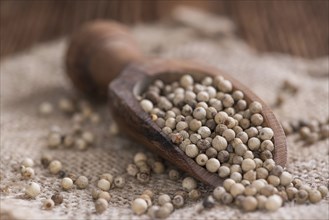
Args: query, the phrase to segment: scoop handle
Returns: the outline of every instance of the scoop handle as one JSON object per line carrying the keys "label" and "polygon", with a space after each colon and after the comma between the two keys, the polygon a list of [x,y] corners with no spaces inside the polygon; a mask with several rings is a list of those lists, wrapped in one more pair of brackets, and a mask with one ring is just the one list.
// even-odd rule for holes
{"label": "scoop handle", "polygon": [[137,44],[129,32],[127,27],[116,22],[110,21],[95,21],[85,25],[74,33],[71,37],[66,55],[66,72],[73,84],[77,89],[90,96],[105,99],[107,96],[107,91],[108,85],[129,63],[141,61],[143,57],[142,53]]}

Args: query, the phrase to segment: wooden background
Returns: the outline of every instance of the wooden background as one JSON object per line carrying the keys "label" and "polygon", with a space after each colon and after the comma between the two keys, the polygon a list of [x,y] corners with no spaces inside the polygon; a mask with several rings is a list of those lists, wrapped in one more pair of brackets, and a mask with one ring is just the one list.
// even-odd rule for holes
{"label": "wooden background", "polygon": [[235,21],[238,26],[238,33],[251,45],[261,51],[275,51],[293,54],[299,56],[311,58],[328,55],[329,51],[328,15],[329,7],[329,0],[291,0],[281,1],[277,0],[249,1],[245,0],[225,1],[215,1],[207,0],[203,1],[193,0],[114,0],[106,1],[102,0],[94,1],[34,0],[2,0],[0,4],[0,37],[1,41],[0,58],[29,47],[38,42],[53,39],[70,33],[84,22],[99,18],[115,19],[128,24],[144,21],[154,21],[168,15],[173,7],[180,5],[186,5],[193,6],[219,14],[226,15]]}

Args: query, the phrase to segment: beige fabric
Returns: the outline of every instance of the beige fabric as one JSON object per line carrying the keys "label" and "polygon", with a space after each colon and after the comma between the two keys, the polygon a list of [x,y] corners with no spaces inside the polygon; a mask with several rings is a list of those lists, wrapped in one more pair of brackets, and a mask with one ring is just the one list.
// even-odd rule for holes
{"label": "beige fabric", "polygon": [[[171,194],[181,188],[179,183],[168,180],[166,174],[153,176],[151,182],[146,185],[140,185],[134,178],[128,177],[125,188],[111,191],[112,198],[109,209],[101,215],[96,215],[89,189],[81,190],[74,189],[63,193],[65,199],[63,204],[50,211],[41,210],[41,201],[60,189],[60,181],[40,165],[40,155],[46,151],[62,161],[66,170],[88,176],[94,186],[98,175],[105,172],[110,172],[116,175],[124,172],[125,167],[132,159],[133,153],[145,148],[123,137],[109,137],[108,130],[111,120],[105,105],[95,107],[104,120],[94,129],[97,134],[97,144],[92,148],[84,152],[78,152],[74,150],[49,150],[46,146],[46,137],[48,129],[51,125],[57,125],[68,131],[71,121],[58,111],[46,118],[38,116],[37,108],[40,102],[45,101],[56,103],[60,97],[76,97],[75,93],[64,74],[63,62],[66,45],[65,39],[37,46],[23,53],[1,60],[1,163],[0,171],[1,219],[146,219],[145,215],[140,217],[133,215],[128,204],[147,187],[158,193],[163,192]],[[153,24],[144,24],[133,27],[133,33],[146,53],[164,57],[197,59],[222,69],[251,87],[253,91],[270,104],[274,102],[278,88],[285,79],[289,79],[301,88],[296,97],[292,97],[279,109],[274,111],[281,120],[305,118],[328,118],[329,112],[328,57],[311,60],[295,58],[287,55],[268,53],[261,54],[253,50],[231,32],[235,28],[226,26],[232,24],[226,20],[219,24],[226,25],[216,31],[207,31],[191,18],[188,12],[184,18],[184,11],[170,21]],[[329,219],[329,200],[328,196],[318,204],[296,205],[290,202],[278,211],[273,213],[262,212],[244,213],[235,208],[218,205],[213,209],[198,214],[196,210],[197,203],[189,202],[187,206],[174,212],[169,219]],[[320,184],[328,185],[329,174],[328,139],[317,143],[309,147],[303,147],[298,143],[294,143],[295,137],[288,137],[289,152],[287,169],[314,187]],[[35,159],[36,177],[32,180],[41,184],[42,192],[36,200],[23,199],[24,188],[29,181],[20,179],[20,175],[17,170],[19,163],[25,156]],[[213,23],[212,19],[222,19],[204,15],[204,21]]]}

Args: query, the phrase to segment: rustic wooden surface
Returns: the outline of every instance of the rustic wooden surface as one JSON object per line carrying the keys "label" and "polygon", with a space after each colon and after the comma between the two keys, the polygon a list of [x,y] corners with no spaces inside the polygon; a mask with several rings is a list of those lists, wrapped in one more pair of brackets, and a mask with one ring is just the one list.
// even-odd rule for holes
{"label": "rustic wooden surface", "polygon": [[261,51],[277,51],[312,58],[329,54],[328,44],[328,20],[329,2],[325,0],[302,0],[280,1],[276,0],[256,1],[213,1],[181,0],[173,1],[157,0],[153,1],[145,0],[127,0],[121,1],[117,0],[105,1],[64,1],[48,0],[18,1],[2,0],[0,4],[0,33],[1,43],[0,58],[12,53],[29,47],[37,42],[53,39],[71,32],[84,22],[98,18],[109,18],[118,20],[125,23],[132,23],[140,21],[152,21],[168,15],[171,9],[177,5],[182,4],[194,6],[220,14],[226,15],[233,19],[239,27],[238,32],[249,44]]}
{"label": "rustic wooden surface", "polygon": [[[108,23],[100,22],[95,22],[94,24],[84,28],[75,34],[71,41],[66,59],[67,58],[68,74],[77,88],[87,93],[98,94],[93,91],[108,85],[109,91],[109,103],[112,114],[118,125],[127,134],[146,146],[151,150],[162,157],[199,180],[209,185],[216,186],[220,184],[221,180],[217,174],[211,173],[201,166],[197,165],[195,161],[184,154],[177,145],[172,143],[167,135],[153,122],[148,114],[142,110],[138,101],[135,96],[140,94],[151,80],[154,77],[168,83],[174,81],[178,81],[181,76],[187,72],[193,74],[195,79],[201,80],[206,75],[212,76],[221,75],[225,78],[231,81],[235,89],[243,91],[247,102],[257,101],[262,103],[263,107],[262,113],[265,125],[272,128],[274,132],[274,142],[275,146],[274,159],[278,165],[285,166],[287,158],[286,137],[280,124],[268,106],[248,88],[227,74],[216,69],[192,62],[187,62],[176,60],[147,59],[143,61],[142,54],[138,53],[131,57],[131,47],[134,51],[138,51],[136,44],[132,41],[125,27],[113,22]],[[111,57],[117,56],[117,59],[95,59],[97,63],[93,62],[93,58],[99,54],[99,49],[102,57],[106,56]],[[94,63],[97,68],[91,68],[89,64]],[[114,71],[107,71],[110,67]]]}

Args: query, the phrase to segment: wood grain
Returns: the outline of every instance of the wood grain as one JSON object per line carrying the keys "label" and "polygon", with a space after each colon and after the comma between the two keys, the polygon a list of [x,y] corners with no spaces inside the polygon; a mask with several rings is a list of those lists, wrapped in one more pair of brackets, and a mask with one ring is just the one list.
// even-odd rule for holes
{"label": "wood grain", "polygon": [[277,51],[311,58],[328,55],[329,51],[329,28],[328,20],[329,2],[325,0],[315,0],[309,1],[305,0],[283,1],[274,0],[258,1],[246,1],[242,0],[232,1],[212,1],[184,0],[170,1],[156,0],[152,1],[144,0],[131,0],[121,1],[117,0],[105,1],[67,1],[47,0],[19,1],[1,0],[0,5],[0,58],[13,53],[30,47],[36,43],[53,39],[69,34],[85,22],[101,18],[112,19],[128,24],[132,24],[142,21],[154,21],[167,16],[174,7],[178,5],[194,6],[200,9],[208,10],[216,14],[226,15],[235,21],[238,26],[239,35],[245,39],[252,46],[261,51]]}

